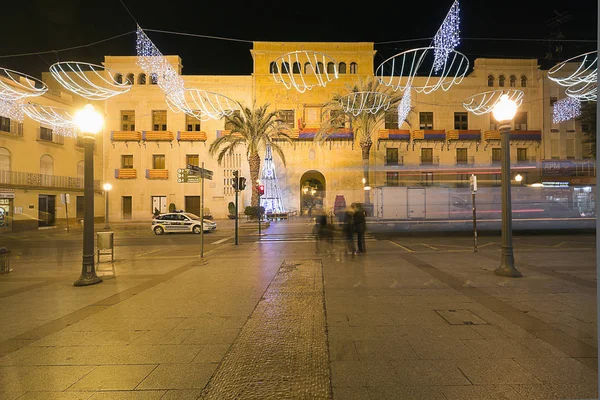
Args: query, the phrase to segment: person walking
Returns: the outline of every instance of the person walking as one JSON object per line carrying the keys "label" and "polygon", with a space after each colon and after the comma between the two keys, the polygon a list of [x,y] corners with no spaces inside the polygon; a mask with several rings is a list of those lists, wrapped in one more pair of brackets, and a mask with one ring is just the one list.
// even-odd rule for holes
{"label": "person walking", "polygon": [[342,227],[345,243],[345,250],[348,255],[352,255],[354,257],[356,251],[354,245],[354,235],[353,212],[351,208],[347,208],[342,216],[343,229]]}
{"label": "person walking", "polygon": [[353,206],[354,211],[353,216],[353,221],[354,229],[357,234],[357,254],[361,254],[366,252],[364,236],[366,229],[366,215],[364,209],[359,205],[355,203]]}

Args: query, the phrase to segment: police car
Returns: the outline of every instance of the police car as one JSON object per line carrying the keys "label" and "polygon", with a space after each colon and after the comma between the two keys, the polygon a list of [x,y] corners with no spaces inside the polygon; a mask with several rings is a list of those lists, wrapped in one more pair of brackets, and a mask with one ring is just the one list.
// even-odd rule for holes
{"label": "police car", "polygon": [[197,234],[201,234],[201,225],[202,223],[204,232],[210,232],[216,230],[217,226],[216,222],[204,219],[201,224],[201,218],[194,214],[182,212],[184,213],[170,213],[162,214],[153,219],[151,228],[156,235],[162,235],[163,233],[180,232],[192,232]]}

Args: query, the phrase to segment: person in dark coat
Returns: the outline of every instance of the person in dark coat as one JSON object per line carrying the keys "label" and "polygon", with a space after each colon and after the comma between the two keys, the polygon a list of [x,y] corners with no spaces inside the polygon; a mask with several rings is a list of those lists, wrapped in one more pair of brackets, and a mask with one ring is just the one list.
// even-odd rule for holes
{"label": "person in dark coat", "polygon": [[354,229],[357,234],[357,253],[360,254],[366,252],[364,236],[366,229],[366,214],[364,209],[358,204],[353,205],[354,212],[353,217],[353,221]]}
{"label": "person in dark coat", "polygon": [[347,253],[353,256],[355,255],[354,236],[353,211],[349,208],[342,214],[343,232],[345,243],[345,249]]}

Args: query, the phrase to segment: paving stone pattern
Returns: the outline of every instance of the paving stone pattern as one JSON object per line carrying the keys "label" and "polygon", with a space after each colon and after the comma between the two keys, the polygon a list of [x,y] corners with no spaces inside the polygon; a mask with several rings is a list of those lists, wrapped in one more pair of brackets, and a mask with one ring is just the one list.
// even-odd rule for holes
{"label": "paving stone pattern", "polygon": [[330,399],[330,377],[323,288],[322,265],[320,261],[312,260],[304,260],[296,262],[285,260],[260,301],[207,386],[201,398],[222,400],[231,399],[315,399]]}

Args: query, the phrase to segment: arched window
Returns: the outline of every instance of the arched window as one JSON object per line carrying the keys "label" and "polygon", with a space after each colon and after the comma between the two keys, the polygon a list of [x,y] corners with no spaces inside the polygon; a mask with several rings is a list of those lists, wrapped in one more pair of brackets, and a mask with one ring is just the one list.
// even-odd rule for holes
{"label": "arched window", "polygon": [[54,175],[54,161],[51,155],[46,154],[41,157],[40,162],[40,174],[45,175]]}
{"label": "arched window", "polygon": [[276,63],[275,62],[271,62],[270,64],[269,71],[271,73],[278,73],[278,67]]}
{"label": "arched window", "polygon": [[129,73],[127,76],[127,79],[129,83],[133,85],[134,83],[134,75],[133,73]]}
{"label": "arched window", "polygon": [[487,79],[487,83],[488,87],[493,87],[494,85],[494,77],[491,75],[489,75]]}
{"label": "arched window", "polygon": [[515,87],[516,85],[516,76],[512,75],[510,77],[510,87]]}
{"label": "arched window", "polygon": [[82,160],[77,163],[77,178],[81,179],[82,181],[84,178],[84,161]]}
{"label": "arched window", "polygon": [[335,74],[335,63],[331,62],[330,61],[327,65],[327,73],[334,74]]}
{"label": "arched window", "polygon": [[143,73],[142,73],[138,75],[138,84],[141,85],[145,85],[146,83],[146,75]]}
{"label": "arched window", "polygon": [[527,77],[523,75],[522,77],[521,75],[521,87],[526,87],[527,85]]}
{"label": "arched window", "polygon": [[289,74],[290,72],[290,67],[288,62],[283,62],[281,66],[283,74],[284,73]]}
{"label": "arched window", "polygon": [[357,68],[357,63],[353,62],[350,65],[350,74],[357,74],[358,72],[357,70],[358,66]]}
{"label": "arched window", "polygon": [[304,72],[305,74],[309,73],[313,73],[313,71],[312,64],[310,62],[306,62],[304,65]]}
{"label": "arched window", "polygon": [[294,62],[293,65],[293,74],[299,74],[301,73],[301,69],[300,64],[299,62]]}
{"label": "arched window", "polygon": [[10,171],[11,158],[11,154],[9,150],[5,148],[1,147],[0,148],[0,171]]}
{"label": "arched window", "polygon": [[119,84],[122,84],[123,82],[123,78],[122,74],[118,73],[115,76],[115,82]]}
{"label": "arched window", "polygon": [[317,62],[317,67],[316,65],[317,73],[324,73],[325,71],[324,66],[322,62]]}
{"label": "arched window", "polygon": [[505,79],[504,75],[500,75],[499,78],[499,82],[498,80],[499,86],[500,87],[504,87],[505,85]]}
{"label": "arched window", "polygon": [[341,74],[346,74],[346,63],[342,62],[340,62],[339,65],[338,73]]}
{"label": "arched window", "polygon": [[150,76],[150,84],[155,85],[158,83],[158,77],[156,73],[152,73]]}

